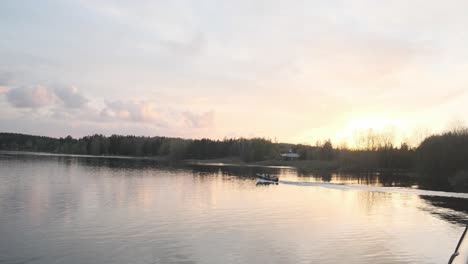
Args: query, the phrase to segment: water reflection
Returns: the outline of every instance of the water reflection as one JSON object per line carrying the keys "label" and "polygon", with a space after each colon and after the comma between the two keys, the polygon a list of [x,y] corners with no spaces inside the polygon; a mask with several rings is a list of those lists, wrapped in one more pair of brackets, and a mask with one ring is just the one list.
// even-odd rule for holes
{"label": "water reflection", "polygon": [[424,196],[419,196],[428,204],[432,206],[428,208],[422,208],[422,210],[426,210],[431,213],[441,218],[450,222],[464,225],[468,224],[468,203],[467,199],[430,196],[426,196],[422,195]]}
{"label": "water reflection", "polygon": [[402,174],[393,174],[389,173],[383,174],[361,173],[363,174],[355,173],[351,174],[347,173],[317,172],[312,173],[298,173],[298,176],[305,179],[310,179],[313,181],[329,182],[334,183],[355,184],[359,184],[375,186],[388,187],[409,187],[413,186],[417,184],[417,180],[414,176]]}
{"label": "water reflection", "polygon": [[467,217],[466,199],[421,196],[409,193],[371,191],[357,188],[323,188],[319,186],[303,186],[281,183],[277,185],[257,185],[255,173],[268,173],[280,175],[280,180],[293,182],[366,183],[381,187],[403,184],[404,180],[388,179],[383,176],[354,178],[350,175],[325,174],[321,175],[298,175],[294,169],[253,167],[164,164],[146,160],[129,160],[57,157],[16,156],[0,159],[0,263],[30,262],[35,263],[342,263],[445,263],[456,243]]}

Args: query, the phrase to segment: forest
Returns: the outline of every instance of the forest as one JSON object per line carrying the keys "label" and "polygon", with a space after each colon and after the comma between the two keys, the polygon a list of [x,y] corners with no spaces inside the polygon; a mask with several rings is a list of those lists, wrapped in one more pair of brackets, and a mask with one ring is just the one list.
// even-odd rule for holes
{"label": "forest", "polygon": [[321,161],[328,168],[344,171],[365,172],[417,172],[426,177],[433,179],[451,179],[465,183],[468,179],[468,129],[464,128],[443,133],[431,135],[423,140],[418,147],[410,147],[404,143],[399,146],[394,146],[390,140],[369,133],[360,139],[362,143],[359,148],[336,147],[328,140],[315,146],[300,144],[277,143],[265,138],[233,138],[221,140],[201,139],[188,139],[165,137],[124,136],[120,135],[105,136],[97,134],[80,138],[74,138],[70,136],[63,138],[57,138],[11,133],[0,133],[0,150],[25,151],[69,154],[154,157],[171,161],[186,160],[198,160],[234,158],[247,163],[267,161],[277,161],[287,164],[281,157],[280,153],[292,151],[301,155],[298,162],[304,164]]}

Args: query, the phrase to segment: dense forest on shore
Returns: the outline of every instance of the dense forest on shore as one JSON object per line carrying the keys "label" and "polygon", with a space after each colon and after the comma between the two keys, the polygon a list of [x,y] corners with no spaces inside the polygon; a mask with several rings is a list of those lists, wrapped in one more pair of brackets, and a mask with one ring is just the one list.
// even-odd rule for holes
{"label": "dense forest on shore", "polygon": [[329,140],[315,146],[296,144],[276,143],[264,138],[254,138],[250,139],[238,138],[220,140],[200,139],[187,139],[164,137],[150,137],[113,135],[109,137],[98,135],[87,136],[80,138],[73,138],[69,136],[62,138],[55,138],[12,133],[0,133],[0,150],[7,150],[92,155],[116,155],[146,157],[156,157],[171,160],[237,158],[241,161],[249,163],[270,160],[281,161],[280,153],[292,151],[301,155],[298,162],[320,164],[327,164],[316,168],[323,168],[346,171],[365,172],[393,172],[412,171],[436,180],[445,180],[449,179],[464,184],[468,184],[468,129],[459,129],[450,132],[429,136],[417,147],[411,148],[405,144],[396,147],[388,140],[380,140],[370,134],[363,139],[362,147],[357,149],[350,149],[345,147],[335,148]]}

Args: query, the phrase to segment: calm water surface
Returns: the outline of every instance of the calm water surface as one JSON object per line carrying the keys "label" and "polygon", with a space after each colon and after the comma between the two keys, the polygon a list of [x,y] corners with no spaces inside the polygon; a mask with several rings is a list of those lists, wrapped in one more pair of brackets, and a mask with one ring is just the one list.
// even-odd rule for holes
{"label": "calm water surface", "polygon": [[[379,180],[367,181],[349,176],[325,175],[302,176],[292,169],[282,168],[247,168],[224,166],[160,166],[151,161],[116,159],[0,154],[0,263],[228,263],[446,263],[460,236],[468,217],[468,194],[433,192],[400,187],[385,187],[399,185]],[[263,171],[279,174],[281,182],[277,185],[257,185],[254,174]]]}

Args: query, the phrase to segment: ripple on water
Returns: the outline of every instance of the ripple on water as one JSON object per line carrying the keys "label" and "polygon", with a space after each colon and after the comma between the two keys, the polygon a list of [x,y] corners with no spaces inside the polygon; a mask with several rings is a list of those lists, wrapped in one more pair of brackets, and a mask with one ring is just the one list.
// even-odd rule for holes
{"label": "ripple on water", "polygon": [[217,168],[200,173],[194,169],[178,168],[174,170],[155,166],[127,165],[130,161],[119,163],[90,163],[86,160],[74,162],[53,157],[30,158],[26,161],[17,157],[5,160],[0,157],[0,162],[7,165],[0,168],[0,263],[195,263],[442,263],[447,261],[463,229],[460,219],[467,216],[463,203],[458,200],[468,198],[467,194],[426,191],[402,188],[295,181],[291,175],[277,185],[256,186],[255,178],[245,177],[237,169],[228,175]]}

